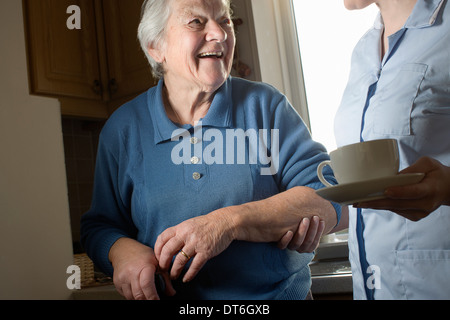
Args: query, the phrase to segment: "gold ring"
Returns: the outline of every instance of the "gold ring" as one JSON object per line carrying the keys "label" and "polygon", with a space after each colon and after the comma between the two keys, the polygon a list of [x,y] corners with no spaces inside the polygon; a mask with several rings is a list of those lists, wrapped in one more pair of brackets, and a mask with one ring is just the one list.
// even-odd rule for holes
{"label": "gold ring", "polygon": [[187,260],[190,260],[191,259],[189,255],[188,255],[182,250],[179,252],[187,258]]}

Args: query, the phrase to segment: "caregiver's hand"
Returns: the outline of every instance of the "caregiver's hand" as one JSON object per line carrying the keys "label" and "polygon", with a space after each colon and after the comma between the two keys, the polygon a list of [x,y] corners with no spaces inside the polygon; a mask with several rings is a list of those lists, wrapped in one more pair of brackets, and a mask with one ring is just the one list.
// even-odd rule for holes
{"label": "caregiver's hand", "polygon": [[[109,257],[114,269],[113,281],[118,292],[128,300],[159,300],[155,282],[155,276],[159,270],[158,263],[152,249],[132,239],[126,238],[121,238],[110,248]],[[166,289],[165,294],[172,297],[175,293],[167,273],[161,273],[165,282]]]}
{"label": "caregiver's hand", "polygon": [[318,246],[325,227],[325,223],[319,217],[315,216],[311,218],[304,218],[300,224],[296,232],[288,231],[278,243],[278,247],[281,249],[285,249],[287,248],[290,250],[296,251],[300,253],[310,253],[314,251]]}
{"label": "caregiver's hand", "polygon": [[423,157],[409,167],[401,171],[402,174],[411,173],[425,173],[424,179],[416,184],[399,187],[392,187],[386,190],[385,195],[388,197],[385,199],[356,204],[355,207],[388,210],[392,211],[412,221],[417,221],[427,216],[442,205],[450,205],[450,168],[442,164],[437,160],[427,157]]}

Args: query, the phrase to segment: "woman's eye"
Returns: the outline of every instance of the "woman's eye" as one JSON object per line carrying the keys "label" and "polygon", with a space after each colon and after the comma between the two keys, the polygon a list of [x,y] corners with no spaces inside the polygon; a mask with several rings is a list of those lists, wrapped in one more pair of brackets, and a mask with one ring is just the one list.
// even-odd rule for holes
{"label": "woman's eye", "polygon": [[222,23],[226,25],[231,25],[231,19],[227,18],[225,19],[224,19]]}
{"label": "woman's eye", "polygon": [[198,26],[202,25],[202,24],[201,20],[196,18],[197,19],[193,19],[192,22],[191,20],[189,24],[193,26]]}

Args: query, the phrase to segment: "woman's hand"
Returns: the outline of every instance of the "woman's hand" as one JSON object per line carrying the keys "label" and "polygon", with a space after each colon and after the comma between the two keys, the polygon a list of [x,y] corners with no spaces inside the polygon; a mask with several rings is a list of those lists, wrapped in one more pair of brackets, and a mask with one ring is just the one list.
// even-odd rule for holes
{"label": "woman's hand", "polygon": [[[114,270],[113,281],[118,292],[128,300],[159,300],[155,282],[155,277],[159,269],[158,262],[152,249],[134,240],[127,238],[121,238],[112,246],[109,254],[109,258],[113,266]],[[167,273],[161,273],[165,283],[166,290],[165,294],[172,297],[175,293]]]}
{"label": "woman's hand", "polygon": [[[306,187],[296,187],[266,199],[235,206],[220,209],[206,215],[187,220],[174,227],[165,230],[158,238],[155,244],[155,253],[162,270],[169,270],[172,259],[176,255],[170,274],[172,278],[178,278],[187,263],[193,259],[183,279],[186,282],[192,280],[208,260],[216,256],[227,248],[233,240],[237,240],[253,242],[279,242],[288,233],[285,239],[281,241],[282,247],[289,237],[293,237],[287,242],[292,242],[291,249],[309,252],[316,244],[322,232],[329,232],[336,224],[336,212],[331,204],[317,195],[313,189]],[[311,233],[305,231],[310,227],[310,221],[316,215],[323,223],[313,219],[311,226]],[[302,223],[300,223],[304,218],[309,218]],[[306,239],[306,245],[302,245]],[[311,243],[310,238],[314,239]]]}
{"label": "woman's hand", "polygon": [[[155,245],[155,253],[162,270],[168,270],[173,257],[176,256],[170,272],[171,279],[177,279],[188,262],[192,259],[191,265],[183,278],[184,282],[191,281],[198,273],[207,261],[224,251],[230,244],[233,240],[233,234],[232,223],[227,222],[226,216],[223,211],[228,210],[225,208],[208,215],[202,216],[187,220],[175,226],[164,231],[158,238]],[[278,243],[278,247],[282,250],[288,248],[296,251],[300,253],[309,253],[314,251],[317,247],[320,241],[325,225],[317,215],[310,220],[308,217],[303,219],[295,233],[289,230]]]}
{"label": "woman's hand", "polygon": [[388,198],[379,200],[356,204],[355,207],[388,210],[392,211],[404,217],[413,221],[417,221],[427,216],[441,206],[450,204],[450,168],[443,165],[438,161],[427,157],[423,157],[409,167],[399,172],[404,174],[409,173],[426,173],[424,178],[420,183],[399,187],[392,187],[386,190],[385,194]]}
{"label": "woman's hand", "polygon": [[186,273],[183,278],[183,282],[189,282],[194,278],[208,260],[214,257],[226,249],[234,239],[232,222],[228,220],[226,213],[227,208],[223,208],[212,213],[187,220],[173,227],[167,229],[159,235],[155,244],[155,253],[158,260],[160,268],[165,271],[169,270],[172,259],[176,255],[170,273],[170,277],[174,279],[178,278],[187,263],[192,259],[191,263]]}
{"label": "woman's hand", "polygon": [[288,231],[278,243],[278,247],[283,250],[287,248],[290,250],[296,251],[300,253],[311,253],[316,250],[318,246],[325,227],[325,223],[319,217],[315,216],[310,219],[305,217],[300,224],[296,232]]}
{"label": "woman's hand", "polygon": [[[155,245],[155,254],[160,263],[161,270],[169,270],[173,256],[176,256],[170,272],[171,279],[177,279],[186,265],[192,258],[192,261],[183,279],[184,282],[191,281],[198,273],[207,261],[224,251],[234,239],[232,224],[227,220],[224,212],[226,208],[207,215],[187,220],[174,227],[165,230],[158,238]],[[295,234],[289,230],[278,243],[279,249],[284,249],[288,248],[301,253],[312,252],[317,248],[325,225],[317,216],[312,218],[312,223],[309,218],[304,218],[300,224]]]}

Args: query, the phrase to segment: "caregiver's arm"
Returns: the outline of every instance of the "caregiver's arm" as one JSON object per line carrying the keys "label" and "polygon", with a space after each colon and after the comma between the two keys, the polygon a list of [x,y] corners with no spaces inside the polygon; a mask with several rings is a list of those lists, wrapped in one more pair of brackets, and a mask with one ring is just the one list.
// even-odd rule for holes
{"label": "caregiver's arm", "polygon": [[173,257],[176,255],[170,274],[174,278],[178,277],[186,264],[192,258],[193,260],[182,281],[191,281],[208,260],[224,251],[234,239],[253,242],[277,242],[289,231],[296,233],[300,223],[305,218],[311,219],[316,216],[323,221],[322,229],[326,234],[337,225],[337,213],[331,203],[318,196],[313,189],[306,187],[295,187],[289,190],[266,199],[220,209],[206,215],[187,220],[175,226],[164,231],[158,238],[155,245],[155,254],[160,263],[160,267],[164,270],[168,270]]}

